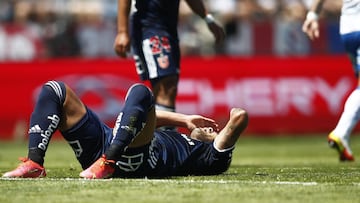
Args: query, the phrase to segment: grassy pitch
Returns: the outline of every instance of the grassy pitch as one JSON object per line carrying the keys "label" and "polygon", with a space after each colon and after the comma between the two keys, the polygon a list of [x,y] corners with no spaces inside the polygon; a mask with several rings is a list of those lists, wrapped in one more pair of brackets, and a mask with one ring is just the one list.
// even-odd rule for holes
{"label": "grassy pitch", "polygon": [[[352,136],[352,148],[354,152],[356,161],[352,163],[339,163],[337,155],[334,150],[328,149],[325,135],[289,136],[269,137],[245,136],[240,138],[234,153],[232,165],[228,171],[222,175],[216,176],[201,176],[177,177],[166,179],[125,179],[87,180],[79,179],[78,175],[81,169],[68,145],[61,141],[51,142],[45,161],[48,177],[41,179],[0,179],[0,187],[1,191],[0,202],[4,203],[9,202],[78,202],[144,202],[149,203],[170,202],[174,203],[179,202],[217,202],[225,203],[244,202],[248,203],[257,202],[265,203],[296,202],[316,203],[321,202],[331,203],[359,202],[360,186],[360,139],[358,135]],[[0,174],[18,165],[17,157],[27,155],[27,142],[0,142]]]}

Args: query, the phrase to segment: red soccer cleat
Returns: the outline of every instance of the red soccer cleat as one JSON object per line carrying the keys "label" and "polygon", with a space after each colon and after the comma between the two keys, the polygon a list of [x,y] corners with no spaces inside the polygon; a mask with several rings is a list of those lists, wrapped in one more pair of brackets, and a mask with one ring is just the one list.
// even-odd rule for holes
{"label": "red soccer cleat", "polygon": [[44,167],[39,165],[39,164],[27,158],[18,158],[22,161],[17,168],[11,171],[5,173],[2,177],[7,178],[39,178],[44,177],[46,176],[46,172]]}
{"label": "red soccer cleat", "polygon": [[107,160],[105,155],[102,155],[99,159],[88,168],[80,173],[80,177],[91,179],[101,179],[110,178],[114,172],[115,170],[113,166],[115,163],[115,161],[111,160]]}
{"label": "red soccer cleat", "polygon": [[347,141],[340,138],[336,136],[332,133],[331,132],[328,136],[328,143],[330,147],[336,149],[339,155],[339,160],[342,161],[354,161],[354,158],[352,154],[351,150]]}

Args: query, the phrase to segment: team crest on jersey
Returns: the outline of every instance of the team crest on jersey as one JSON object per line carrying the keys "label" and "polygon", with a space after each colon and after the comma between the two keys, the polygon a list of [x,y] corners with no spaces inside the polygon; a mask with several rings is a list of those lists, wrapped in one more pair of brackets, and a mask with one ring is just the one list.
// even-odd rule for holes
{"label": "team crest on jersey", "polygon": [[161,55],[157,57],[157,60],[159,67],[165,69],[169,67],[169,59],[167,55]]}
{"label": "team crest on jersey", "polygon": [[116,165],[122,170],[128,172],[133,172],[137,170],[141,165],[143,163],[143,159],[144,155],[143,153],[139,153],[139,154],[127,156],[128,155],[122,155],[119,161],[116,162]]}

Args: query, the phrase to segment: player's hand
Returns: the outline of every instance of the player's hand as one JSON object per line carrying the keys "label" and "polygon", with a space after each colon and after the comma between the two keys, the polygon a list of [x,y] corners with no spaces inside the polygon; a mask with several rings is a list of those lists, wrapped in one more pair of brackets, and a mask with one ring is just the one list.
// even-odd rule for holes
{"label": "player's hand", "polygon": [[312,40],[316,39],[314,38],[319,38],[320,34],[319,29],[319,24],[317,20],[313,19],[306,19],[303,24],[302,29],[304,33],[306,33],[308,37]]}
{"label": "player's hand", "polygon": [[188,115],[186,121],[187,128],[191,131],[192,131],[196,128],[200,128],[207,127],[212,128],[215,132],[219,131],[219,128],[217,123],[212,119],[198,115]]}
{"label": "player's hand", "polygon": [[118,33],[115,39],[114,45],[114,49],[117,55],[123,58],[126,58],[128,50],[129,52],[130,50],[130,38],[128,33]]}
{"label": "player's hand", "polygon": [[220,44],[224,41],[225,37],[225,32],[222,26],[221,26],[215,22],[211,22],[213,23],[208,23],[207,25],[210,31],[211,31],[215,38],[215,42],[216,44]]}

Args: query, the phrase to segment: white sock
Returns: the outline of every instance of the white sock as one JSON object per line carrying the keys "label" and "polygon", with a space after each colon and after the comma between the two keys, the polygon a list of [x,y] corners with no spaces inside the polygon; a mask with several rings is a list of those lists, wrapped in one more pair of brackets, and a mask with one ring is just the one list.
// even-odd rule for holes
{"label": "white sock", "polygon": [[346,101],[344,107],[344,109],[335,129],[333,131],[334,135],[338,136],[338,137],[343,139],[348,140],[350,139],[350,135],[353,129],[358,122],[360,118],[360,87],[357,87],[349,96]]}
{"label": "white sock", "polygon": [[155,104],[155,108],[158,110],[168,111],[173,112],[175,112],[175,108],[174,107],[170,107],[159,104]]}

